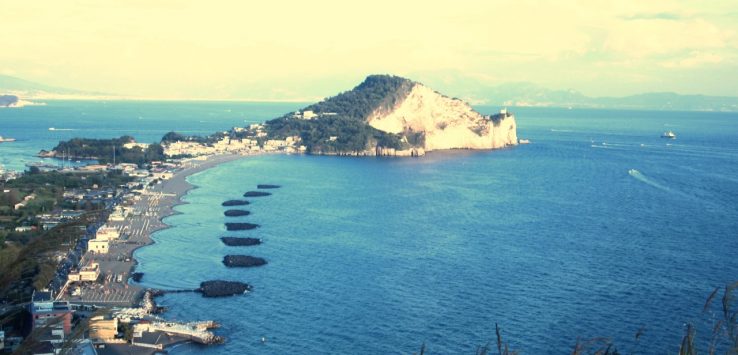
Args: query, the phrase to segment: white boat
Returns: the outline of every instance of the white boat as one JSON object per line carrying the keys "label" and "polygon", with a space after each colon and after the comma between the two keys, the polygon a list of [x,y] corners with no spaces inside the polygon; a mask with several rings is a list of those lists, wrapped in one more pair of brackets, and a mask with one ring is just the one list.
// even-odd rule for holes
{"label": "white boat", "polygon": [[0,143],[5,142],[13,142],[17,140],[13,138],[5,138],[1,136],[0,137]]}
{"label": "white boat", "polygon": [[672,131],[671,130],[664,132],[661,136],[661,138],[675,139],[676,138],[676,134]]}
{"label": "white boat", "polygon": [[54,131],[57,129],[53,127],[51,127],[47,129],[50,131]]}

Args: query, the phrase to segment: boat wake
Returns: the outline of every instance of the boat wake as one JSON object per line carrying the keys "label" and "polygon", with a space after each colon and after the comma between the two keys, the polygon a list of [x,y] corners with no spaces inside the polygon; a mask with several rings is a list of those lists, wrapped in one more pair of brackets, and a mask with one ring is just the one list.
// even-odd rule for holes
{"label": "boat wake", "polygon": [[644,175],[639,171],[635,169],[630,169],[628,172],[630,176],[644,183],[661,190],[669,192],[674,192],[673,190],[666,186],[660,184],[650,179]]}

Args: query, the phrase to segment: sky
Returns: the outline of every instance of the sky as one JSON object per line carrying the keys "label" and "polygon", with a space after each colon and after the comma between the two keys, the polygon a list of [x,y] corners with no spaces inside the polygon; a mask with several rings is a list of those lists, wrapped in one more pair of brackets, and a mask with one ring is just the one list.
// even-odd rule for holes
{"label": "sky", "polygon": [[731,96],[738,96],[738,3],[734,0],[686,1],[668,0],[578,0],[535,1],[459,0],[451,1],[379,0],[355,2],[342,0],[285,1],[213,0],[204,1],[166,0],[54,0],[14,1],[0,0],[0,73],[50,85],[91,91],[150,97],[309,100],[352,88],[368,74],[385,73],[405,76],[415,80],[441,83],[451,96],[456,87],[473,85],[492,86],[508,82],[530,82],[554,89],[573,89],[591,96],[620,96],[652,91]]}

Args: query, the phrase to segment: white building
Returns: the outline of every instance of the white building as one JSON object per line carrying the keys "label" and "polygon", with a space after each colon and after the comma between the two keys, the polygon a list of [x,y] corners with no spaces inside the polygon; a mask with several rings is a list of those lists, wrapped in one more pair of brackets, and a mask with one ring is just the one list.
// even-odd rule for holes
{"label": "white building", "polygon": [[88,242],[88,251],[99,254],[107,254],[109,249],[109,243],[107,240],[103,240],[93,239]]}
{"label": "white building", "polygon": [[187,155],[196,156],[214,154],[216,151],[214,147],[207,146],[203,144],[196,142],[190,142],[176,141],[168,144],[164,146],[164,155],[169,156]]}
{"label": "white building", "polygon": [[163,171],[165,172],[159,172],[153,173],[153,178],[156,179],[166,180],[171,179],[174,175],[174,173],[167,171]]}
{"label": "white building", "polygon": [[149,144],[145,143],[141,143],[131,142],[123,145],[123,148],[128,149],[132,149],[137,147],[142,149],[143,150],[147,149],[149,146]]}
{"label": "white building", "polygon": [[90,281],[94,282],[99,278],[100,272],[99,263],[91,263],[90,265],[82,267],[78,272],[73,272],[69,273],[68,278],[69,281]]}
{"label": "white building", "polygon": [[120,235],[117,229],[113,227],[104,225],[104,226],[100,227],[96,233],[96,237],[95,239],[99,240],[103,240],[107,241],[114,240],[118,239]]}

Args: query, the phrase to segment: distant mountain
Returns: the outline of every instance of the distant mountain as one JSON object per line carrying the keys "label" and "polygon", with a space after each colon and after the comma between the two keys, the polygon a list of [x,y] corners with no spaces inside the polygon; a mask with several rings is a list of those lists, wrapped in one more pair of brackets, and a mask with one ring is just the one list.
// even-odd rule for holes
{"label": "distant mountain", "polygon": [[682,95],[670,92],[662,92],[658,93],[647,93],[622,97],[609,97],[591,98],[592,102],[591,107],[638,109],[674,110],[681,111],[728,111],[733,112],[738,111],[738,97],[720,96],[692,95]]}
{"label": "distant mountain", "polygon": [[8,94],[17,96],[24,99],[69,98],[96,98],[106,96],[112,96],[108,94],[98,93],[59,87],[51,86],[26,80],[11,76],[5,75],[0,75],[0,94]]}
{"label": "distant mountain", "polygon": [[547,106],[593,108],[640,109],[690,111],[738,111],[738,97],[695,95],[682,95],[670,92],[646,93],[621,97],[590,97],[573,90],[552,90],[530,83],[510,83],[492,87],[480,89],[480,95],[487,98],[487,104],[514,106]]}
{"label": "distant mountain", "polygon": [[515,117],[507,113],[491,116],[484,116],[476,112],[466,103],[458,99],[447,97],[421,84],[401,77],[386,75],[371,75],[353,89],[266,123],[270,137],[281,138],[299,136],[311,154],[360,155],[422,155],[427,151],[443,149],[493,149],[517,144]]}
{"label": "distant mountain", "polygon": [[26,92],[42,92],[66,94],[79,94],[81,91],[51,86],[29,81],[15,77],[4,75],[0,75],[0,92],[17,92],[21,91]]}
{"label": "distant mountain", "polygon": [[655,92],[619,97],[591,97],[574,90],[554,90],[529,82],[521,82],[494,84],[466,76],[462,72],[454,75],[443,75],[443,73],[417,74],[424,82],[475,104],[506,106],[574,107],[581,108],[667,110],[684,111],[738,111],[738,97],[723,96],[685,95],[669,92]]}

